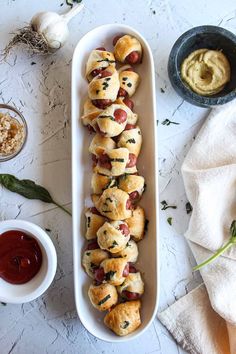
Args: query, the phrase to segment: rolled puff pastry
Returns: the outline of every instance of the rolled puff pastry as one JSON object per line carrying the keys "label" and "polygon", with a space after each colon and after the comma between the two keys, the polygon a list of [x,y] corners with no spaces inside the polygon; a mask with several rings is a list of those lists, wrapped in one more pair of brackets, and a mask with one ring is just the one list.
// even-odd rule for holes
{"label": "rolled puff pastry", "polygon": [[128,130],[124,130],[121,134],[118,141],[117,146],[119,147],[123,147],[128,149],[130,153],[132,153],[137,157],[138,157],[141,149],[142,141],[142,136],[140,128],[137,126],[136,128]]}
{"label": "rolled puff pastry", "polygon": [[120,87],[126,91],[129,97],[132,97],[136,91],[140,82],[140,78],[139,74],[134,71],[126,70],[132,66],[127,65],[125,66],[124,66],[119,69],[119,73]]}
{"label": "rolled puff pastry", "polygon": [[90,73],[96,69],[104,69],[108,67],[108,66],[112,66],[115,67],[115,59],[113,53],[106,51],[97,50],[95,49],[90,53],[86,66],[86,77],[90,82],[93,78],[92,74]]}
{"label": "rolled puff pastry", "polygon": [[144,292],[144,283],[141,276],[140,272],[136,272],[138,273],[129,273],[129,274],[125,279],[123,283],[117,288],[118,291],[121,296],[123,291],[127,291],[138,294],[139,294],[140,297]]}
{"label": "rolled puff pastry", "polygon": [[119,77],[118,73],[114,67],[110,66],[105,70],[112,73],[112,75],[108,77],[100,78],[100,76],[99,75],[93,78],[88,87],[88,93],[90,100],[108,99],[112,101],[113,102],[116,100],[119,88]]}
{"label": "rolled puff pastry", "polygon": [[104,324],[108,327],[119,336],[124,336],[129,334],[136,330],[141,324],[141,320],[140,313],[141,303],[139,299],[134,301],[125,302],[117,305],[108,313],[106,315],[104,319]]}
{"label": "rolled puff pastry", "polygon": [[97,310],[101,311],[105,311],[109,309],[118,302],[118,296],[116,288],[112,285],[107,283],[99,285],[95,285],[91,284],[88,291],[88,295],[90,300],[92,304]]}
{"label": "rolled puff pastry", "polygon": [[132,112],[132,110],[128,107],[125,105],[124,101],[124,97],[120,97],[114,102],[117,104],[122,105],[128,108],[128,111],[127,124],[130,124],[135,125],[137,123],[138,119],[138,115],[136,113]]}
{"label": "rolled puff pastry", "polygon": [[107,176],[96,173],[93,173],[92,177],[91,182],[92,193],[95,194],[99,195],[102,194],[105,189],[115,187],[116,185],[116,180],[115,178],[111,176]]}
{"label": "rolled puff pastry", "polygon": [[114,221],[110,222],[105,222],[101,228],[97,231],[97,240],[100,247],[100,248],[108,251],[113,254],[114,252],[114,254],[123,250],[126,246],[126,245],[130,238],[130,234],[126,235],[119,229],[119,226],[123,224],[128,228],[126,223],[125,223],[121,221]]}
{"label": "rolled puff pastry", "polygon": [[126,208],[127,201],[129,200],[129,194],[116,187],[113,188],[109,188],[104,191],[100,197],[92,195],[92,199],[96,207],[102,215],[112,220],[122,220],[130,218],[132,216],[132,212],[131,210]]}
{"label": "rolled puff pastry", "polygon": [[135,263],[137,261],[138,257],[138,247],[135,241],[131,240],[130,239],[127,243],[125,248],[121,251],[114,254],[113,253],[113,257],[118,257],[125,258],[127,262]]}
{"label": "rolled puff pastry", "polygon": [[133,210],[132,216],[129,218],[125,220],[129,228],[131,236],[136,242],[140,241],[144,237],[145,233],[145,222],[146,222],[144,209],[142,207],[138,206],[137,207],[137,208]]}
{"label": "rolled puff pastry", "polygon": [[83,125],[87,126],[89,125],[93,127],[95,130],[96,119],[98,115],[102,112],[102,110],[96,107],[88,97],[85,101],[84,105],[83,114],[81,117],[81,122],[82,120]]}
{"label": "rolled puff pastry", "polygon": [[107,282],[112,285],[116,286],[120,285],[124,282],[125,278],[123,275],[123,272],[127,264],[127,263],[126,259],[122,258],[108,258],[110,259],[105,259],[100,265],[103,269],[105,274],[105,278],[104,282]]}
{"label": "rolled puff pastry", "polygon": [[102,262],[103,261],[109,257],[108,251],[107,253],[106,251],[99,249],[95,249],[93,250],[86,250],[83,255],[82,262],[82,264],[85,270],[89,277],[94,278],[94,270],[99,267]]}
{"label": "rolled puff pastry", "polygon": [[129,194],[135,191],[137,191],[139,194],[141,196],[144,190],[144,184],[145,182],[144,177],[136,175],[124,175],[120,177],[119,176],[118,183],[119,188],[123,190]]}
{"label": "rolled puff pastry", "polygon": [[103,136],[97,133],[98,134],[95,134],[90,144],[89,148],[89,152],[97,156],[98,156],[107,151],[114,149],[116,146],[115,141],[110,138]]}
{"label": "rolled puff pastry", "polygon": [[129,153],[128,149],[124,148],[116,148],[118,149],[113,149],[106,152],[110,160],[111,165],[111,169],[106,168],[99,164],[99,161],[98,163],[94,168],[94,172],[109,176],[119,176],[125,173],[127,168],[126,167],[127,164],[129,160]]}
{"label": "rolled puff pastry", "polygon": [[135,51],[139,53],[140,59],[142,56],[142,47],[139,41],[135,37],[128,35],[124,35],[117,41],[115,46],[114,49],[114,55],[116,60],[122,63],[124,63],[126,58],[131,52]]}
{"label": "rolled puff pastry", "polygon": [[[118,104],[112,104],[112,105],[108,107],[103,111],[99,114],[96,121],[98,125],[100,130],[105,136],[110,137],[114,137],[120,134],[124,129],[127,123],[128,119],[128,117],[132,112],[132,110],[130,114],[130,110],[127,106]],[[119,123],[115,120],[114,113],[117,109],[121,109],[125,111],[127,115],[126,119],[123,123]]]}
{"label": "rolled puff pastry", "polygon": [[91,212],[89,208],[87,208],[85,213],[86,219],[86,232],[85,237],[88,241],[89,240],[96,238],[96,235],[99,228],[103,225],[106,220],[106,219],[104,216],[95,214]]}

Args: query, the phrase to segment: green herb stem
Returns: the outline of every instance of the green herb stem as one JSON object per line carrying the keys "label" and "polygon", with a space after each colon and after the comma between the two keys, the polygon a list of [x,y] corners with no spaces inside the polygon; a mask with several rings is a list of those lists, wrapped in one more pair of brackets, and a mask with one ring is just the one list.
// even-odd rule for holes
{"label": "green herb stem", "polygon": [[221,255],[233,245],[235,245],[236,243],[236,220],[233,220],[230,227],[230,238],[228,242],[223,246],[219,249],[218,249],[216,253],[208,259],[193,268],[193,271],[196,271],[200,269],[213,261]]}
{"label": "green herb stem", "polygon": [[215,254],[205,261],[198,265],[193,268],[193,271],[196,271],[200,269],[206,265],[210,263],[220,256],[222,254],[233,245],[233,243],[230,239],[225,245],[218,250]]}
{"label": "green herb stem", "polygon": [[61,205],[57,203],[54,201],[52,202],[59,208],[65,212],[69,215],[72,216],[72,213]]}

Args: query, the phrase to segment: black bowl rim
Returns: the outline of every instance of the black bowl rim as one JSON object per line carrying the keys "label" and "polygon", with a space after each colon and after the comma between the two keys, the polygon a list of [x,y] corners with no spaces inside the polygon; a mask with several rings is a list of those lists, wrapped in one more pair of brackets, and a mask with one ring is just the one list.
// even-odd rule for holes
{"label": "black bowl rim", "polygon": [[[177,58],[178,52],[184,42],[190,38],[193,35],[204,33],[212,33],[219,34],[229,40],[236,44],[236,36],[231,32],[223,27],[211,25],[201,25],[190,29],[185,32],[177,39],[172,48],[169,57],[168,64],[168,68],[169,78],[175,90],[187,101],[203,107],[207,107],[221,104],[226,103],[232,100],[236,97],[236,88],[229,93],[223,96],[214,97],[206,96],[202,96],[196,93],[184,83],[177,68]],[[172,79],[173,72],[177,74],[178,84],[174,83]],[[220,101],[224,98],[224,102]]]}

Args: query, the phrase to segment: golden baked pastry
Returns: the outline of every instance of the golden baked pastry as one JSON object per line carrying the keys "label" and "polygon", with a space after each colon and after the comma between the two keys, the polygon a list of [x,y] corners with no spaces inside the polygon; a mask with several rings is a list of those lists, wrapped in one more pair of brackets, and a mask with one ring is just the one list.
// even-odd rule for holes
{"label": "golden baked pastry", "polygon": [[130,194],[134,192],[138,192],[140,198],[144,190],[145,182],[144,177],[136,175],[122,175],[124,176],[120,176],[118,180],[118,184],[119,188]]}
{"label": "golden baked pastry", "polygon": [[113,102],[116,100],[119,88],[119,77],[118,73],[114,67],[111,66],[107,67],[106,72],[110,72],[111,76],[101,77],[102,74],[99,75],[93,78],[88,87],[88,95],[91,100],[101,100],[107,99],[112,101]]}
{"label": "golden baked pastry", "polygon": [[118,304],[108,313],[106,315],[104,319],[104,324],[108,327],[119,336],[124,336],[129,334],[136,330],[141,324],[140,312],[141,304],[140,300],[136,300]]}
{"label": "golden baked pastry", "polygon": [[135,263],[137,261],[138,257],[138,247],[135,241],[130,239],[127,243],[125,248],[121,251],[114,254],[113,253],[113,257],[116,257],[125,258],[127,262]]}
{"label": "golden baked pastry", "polygon": [[85,237],[88,241],[89,240],[96,238],[96,234],[98,229],[103,225],[106,220],[106,219],[104,216],[96,214],[91,211],[91,208],[87,208],[85,212],[86,220],[86,232]]}
{"label": "golden baked pastry", "polygon": [[97,156],[101,155],[102,154],[107,151],[114,149],[116,146],[115,142],[111,138],[103,136],[97,133],[93,138],[90,144],[89,148],[89,152]]}
{"label": "golden baked pastry", "polygon": [[99,128],[103,135],[107,136],[108,137],[114,137],[119,135],[124,129],[128,121],[128,116],[134,114],[126,105],[122,104],[112,104],[99,114],[96,120],[97,123]]}
{"label": "golden baked pastry", "polygon": [[105,189],[115,187],[116,185],[116,181],[115,177],[102,175],[97,173],[93,173],[92,177],[91,182],[92,193],[95,194],[99,195],[102,194]]}
{"label": "golden baked pastry", "polygon": [[141,149],[142,141],[142,136],[140,128],[138,126],[133,129],[128,130],[124,130],[121,134],[118,140],[117,145],[119,147],[124,147],[128,149],[130,153],[132,153],[137,157],[138,157]]}
{"label": "golden baked pastry", "polygon": [[105,190],[104,191],[100,197],[92,195],[92,199],[95,204],[96,208],[98,209],[101,214],[112,220],[122,220],[130,218],[132,215],[132,211],[128,208],[130,208],[129,197],[128,193],[127,193],[116,187],[112,187],[114,188],[109,188]]}
{"label": "golden baked pastry", "polygon": [[126,298],[128,300],[132,300],[140,298],[144,292],[144,283],[141,276],[140,272],[135,272],[137,273],[129,273],[129,274],[121,285],[117,287],[118,292],[121,296]]}
{"label": "golden baked pastry", "polygon": [[[142,57],[142,48],[140,43],[137,38],[134,37],[130,35],[125,35],[121,37],[117,40],[117,41],[114,48],[114,55],[116,60],[122,63],[127,62],[130,64],[134,64],[139,63]],[[134,52],[138,54],[138,56],[137,60],[133,60],[130,58],[130,54]]]}
{"label": "golden baked pastry", "polygon": [[86,64],[86,78],[90,81],[97,75],[98,75],[100,71],[108,67],[109,66],[114,66],[115,68],[115,59],[113,53],[110,52],[105,50],[100,50],[94,49],[90,54],[88,60]]}
{"label": "golden baked pastry", "polygon": [[104,282],[107,282],[112,285],[116,286],[120,285],[124,282],[125,278],[124,273],[126,266],[127,268],[127,263],[126,259],[122,258],[108,258],[110,259],[105,259],[102,263],[101,261],[100,267],[103,268],[105,276]]}
{"label": "golden baked pastry", "polygon": [[128,149],[124,148],[116,148],[118,149],[114,149],[107,151],[105,155],[100,155],[97,165],[94,168],[94,172],[109,176],[119,176],[125,173],[127,167],[126,166],[129,160],[129,153]]}
{"label": "golden baked pastry", "polygon": [[125,220],[129,228],[131,236],[136,242],[140,241],[144,237],[145,233],[145,222],[146,222],[144,209],[142,207],[138,206],[137,207],[137,208],[133,210],[132,216],[129,218]]}
{"label": "golden baked pastry", "polygon": [[114,254],[123,250],[126,246],[126,245],[130,238],[130,235],[128,227],[126,223],[122,221],[113,221],[111,222],[105,222],[101,228],[97,231],[97,240],[100,247],[100,248],[108,251],[113,254],[114,252]]}
{"label": "golden baked pastry", "polygon": [[[140,77],[138,73],[134,71],[130,65],[126,65],[122,67],[121,67],[118,72],[119,72],[120,88],[126,92],[126,94],[130,97],[132,97],[136,91],[140,82]],[[120,89],[119,93],[121,91]],[[121,96],[123,96],[122,93]]]}
{"label": "golden baked pastry", "polygon": [[82,262],[82,264],[85,270],[89,277],[94,278],[94,270],[99,267],[102,261],[108,258],[109,258],[109,256],[108,252],[105,251],[98,248],[99,249],[86,250],[83,255]]}
{"label": "golden baked pastry", "polygon": [[102,112],[102,110],[96,107],[89,98],[87,98],[84,103],[83,115],[81,116],[81,120],[84,126],[90,126],[95,130],[96,119],[98,115]]}
{"label": "golden baked pastry", "polygon": [[111,285],[112,284],[104,283],[106,284],[95,285],[91,284],[88,291],[88,295],[91,302],[94,307],[100,311],[105,311],[111,308],[112,306],[117,304],[118,300],[118,295],[115,286]]}

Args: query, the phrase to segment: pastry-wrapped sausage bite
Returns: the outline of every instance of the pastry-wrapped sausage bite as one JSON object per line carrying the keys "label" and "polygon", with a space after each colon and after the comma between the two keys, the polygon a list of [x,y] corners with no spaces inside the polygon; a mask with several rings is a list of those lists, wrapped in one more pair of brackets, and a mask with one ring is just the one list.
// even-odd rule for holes
{"label": "pastry-wrapped sausage bite", "polygon": [[131,199],[133,203],[136,203],[141,197],[144,191],[145,182],[144,177],[136,175],[124,175],[120,177],[119,176],[118,184],[119,188],[123,190],[129,194]]}
{"label": "pastry-wrapped sausage bite", "polygon": [[144,237],[145,233],[145,222],[146,222],[144,209],[139,206],[137,206],[137,208],[133,210],[132,216],[129,218],[125,220],[129,228],[131,236],[136,242],[140,241]]}
{"label": "pastry-wrapped sausage bite", "polygon": [[138,116],[130,110],[129,107],[122,103],[123,104],[112,104],[112,105],[108,107],[97,116],[96,122],[98,126],[99,130],[99,132],[108,137],[113,137],[117,136],[124,130],[127,123],[136,119],[132,117],[136,116],[134,117]]}
{"label": "pastry-wrapped sausage bite", "polygon": [[92,101],[95,106],[101,109],[105,109],[106,107],[110,105],[116,100],[119,88],[119,78],[118,73],[114,67],[110,66],[109,67],[93,78],[88,87],[88,93],[89,97]]}
{"label": "pastry-wrapped sausage bite", "polygon": [[102,154],[98,157],[97,164],[94,168],[94,172],[109,176],[119,176],[124,174],[125,173],[129,173],[129,174],[138,172],[137,171],[136,164],[137,160],[136,156],[133,154],[129,153],[128,149],[124,148],[118,148],[106,152],[106,153]]}
{"label": "pastry-wrapped sausage bite", "polygon": [[123,250],[126,246],[127,242],[129,241],[130,235],[128,227],[126,223],[122,221],[113,221],[111,222],[105,222],[101,228],[97,231],[97,240],[100,247],[100,248],[108,251],[113,254]]}
{"label": "pastry-wrapped sausage bite", "polygon": [[89,98],[87,98],[84,103],[83,115],[81,116],[81,120],[84,126],[86,126],[91,130],[95,131],[96,129],[96,119],[98,115],[102,112],[102,110],[95,106]]}
{"label": "pastry-wrapped sausage bite", "polygon": [[106,218],[99,213],[95,207],[90,208],[86,209],[85,213],[86,219],[86,230],[85,237],[88,241],[89,240],[96,238],[96,235],[99,228],[103,225],[106,220]]}
{"label": "pastry-wrapped sausage bite", "polygon": [[114,149],[116,145],[114,141],[111,138],[103,136],[97,133],[93,138],[90,144],[89,148],[89,152],[93,154],[94,155],[98,156],[102,154],[107,151]]}
{"label": "pastry-wrapped sausage bite", "polygon": [[138,126],[132,129],[124,130],[121,134],[118,140],[117,145],[119,147],[124,147],[128,149],[130,153],[134,154],[137,158],[138,157],[141,149],[142,141],[142,137],[140,128]]}
{"label": "pastry-wrapped sausage bite", "polygon": [[104,324],[119,336],[124,336],[129,334],[136,330],[141,324],[140,312],[141,304],[140,300],[136,300],[118,304],[108,313],[106,315],[104,319]]}
{"label": "pastry-wrapped sausage bite", "polygon": [[114,221],[119,220],[129,219],[132,215],[131,207],[132,207],[130,199],[128,193],[127,193],[116,187],[112,187],[114,188],[109,188],[104,191],[100,197],[96,195],[92,195],[92,199],[96,207],[102,215]]}
{"label": "pastry-wrapped sausage bite", "polygon": [[93,173],[92,177],[91,182],[92,193],[95,194],[99,195],[102,194],[105,189],[115,187],[117,184],[115,177],[102,175],[97,173]]}
{"label": "pastry-wrapped sausage bite", "polygon": [[113,41],[114,46],[114,55],[116,60],[122,63],[126,62],[132,65],[132,64],[136,64],[140,62],[142,58],[142,47],[138,39],[130,35],[125,35],[121,36],[116,36]]}
{"label": "pastry-wrapped sausage bite", "polygon": [[125,248],[121,251],[114,254],[113,253],[113,257],[116,257],[125,258],[127,262],[131,262],[134,263],[137,261],[138,257],[138,247],[135,241],[131,240],[130,239],[127,243]]}
{"label": "pastry-wrapped sausage bite", "polygon": [[90,81],[96,76],[102,72],[103,70],[109,66],[114,66],[115,68],[115,59],[113,53],[106,51],[105,48],[97,48],[90,53],[86,66],[86,78]]}
{"label": "pastry-wrapped sausage bite", "polygon": [[118,94],[118,96],[124,97],[129,96],[127,97],[132,97],[136,91],[138,87],[140,81],[140,77],[138,73],[135,72],[133,68],[129,65],[125,65],[119,69],[119,73],[120,87]]}
{"label": "pastry-wrapped sausage bite", "polygon": [[141,276],[140,272],[130,272],[123,283],[117,289],[120,295],[124,298],[128,300],[136,300],[140,298],[144,292],[144,283]]}
{"label": "pastry-wrapped sausage bite", "polygon": [[92,304],[97,310],[101,311],[105,311],[109,309],[113,306],[117,304],[118,300],[118,296],[116,288],[112,285],[107,283],[104,284],[96,285],[91,284],[89,288],[88,295],[90,300]]}
{"label": "pastry-wrapped sausage bite", "polygon": [[[126,127],[131,124],[134,127],[136,124],[138,120],[138,115],[132,112],[133,110],[134,105],[132,100],[126,97],[118,97],[116,101],[115,102],[116,104],[123,105],[126,107],[128,107],[130,111],[129,112],[127,119],[127,123]],[[132,113],[134,114],[131,114]]]}
{"label": "pastry-wrapped sausage bite", "polygon": [[106,259],[100,264],[100,268],[96,269],[94,273],[95,280],[98,282],[107,282],[112,285],[117,286],[122,284],[129,273],[129,265],[124,258],[108,258],[110,259]]}
{"label": "pastry-wrapped sausage bite", "polygon": [[98,245],[97,245],[95,241],[93,244],[90,244],[83,254],[82,263],[86,273],[87,273],[89,277],[94,278],[95,276],[95,271],[100,268],[99,267],[102,261],[108,258],[109,258],[109,253],[105,251],[100,249]]}

